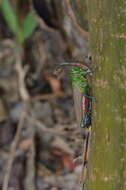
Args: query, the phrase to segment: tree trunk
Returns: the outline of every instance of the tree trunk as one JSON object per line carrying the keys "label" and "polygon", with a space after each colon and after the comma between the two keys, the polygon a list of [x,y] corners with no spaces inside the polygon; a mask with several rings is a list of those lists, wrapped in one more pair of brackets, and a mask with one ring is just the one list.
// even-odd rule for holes
{"label": "tree trunk", "polygon": [[93,66],[95,71],[93,75],[93,92],[96,99],[93,104],[93,116],[92,137],[90,154],[89,165],[88,178],[85,186],[85,190],[126,190],[126,122],[126,80],[126,20],[126,4],[125,0],[116,1],[112,0],[94,0],[93,2],[90,0],[87,2],[89,18],[90,39],[93,61]]}
{"label": "tree trunk", "polygon": [[96,102],[94,102],[94,113],[92,139],[92,144],[90,158],[90,167],[89,176],[86,189],[91,190],[122,190],[126,189],[126,170],[125,172],[126,164],[126,151],[125,147],[126,143],[126,121],[125,117],[126,109],[126,81],[125,83],[126,75],[126,64],[125,60],[126,42],[126,24],[125,20],[126,12],[126,4],[124,0],[119,1],[110,0],[96,0],[92,2],[88,1],[89,23],[91,37],[90,41],[92,50],[93,62],[95,70],[93,85],[94,95],[96,98]]}

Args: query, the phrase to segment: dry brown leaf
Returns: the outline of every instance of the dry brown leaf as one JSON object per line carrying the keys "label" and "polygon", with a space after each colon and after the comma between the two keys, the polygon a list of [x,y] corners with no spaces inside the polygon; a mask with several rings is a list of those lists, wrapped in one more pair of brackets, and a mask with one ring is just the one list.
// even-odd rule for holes
{"label": "dry brown leaf", "polygon": [[60,80],[56,77],[51,75],[52,74],[46,74],[46,79],[49,83],[51,87],[54,94],[62,94],[63,93],[61,89],[61,84]]}

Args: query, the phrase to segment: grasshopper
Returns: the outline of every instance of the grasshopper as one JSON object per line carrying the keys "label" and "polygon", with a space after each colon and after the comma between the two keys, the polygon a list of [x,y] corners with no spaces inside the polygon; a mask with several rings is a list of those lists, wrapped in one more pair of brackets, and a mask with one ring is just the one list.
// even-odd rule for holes
{"label": "grasshopper", "polygon": [[70,76],[73,86],[73,93],[75,109],[78,124],[81,128],[81,129],[83,137],[83,156],[82,154],[83,160],[83,164],[81,180],[82,184],[82,189],[84,189],[84,183],[86,178],[87,168],[88,159],[89,153],[90,142],[91,134],[92,112],[92,94],[90,85],[91,77],[93,72],[91,66],[91,58],[86,57],[86,58],[83,59],[83,61],[68,62],[64,62],[59,65],[64,66],[72,66],[71,73],[70,71]]}

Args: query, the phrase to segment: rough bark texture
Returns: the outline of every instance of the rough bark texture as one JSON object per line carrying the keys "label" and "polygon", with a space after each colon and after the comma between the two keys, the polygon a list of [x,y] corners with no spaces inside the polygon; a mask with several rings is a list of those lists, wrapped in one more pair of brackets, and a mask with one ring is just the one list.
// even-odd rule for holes
{"label": "rough bark texture", "polygon": [[125,151],[126,139],[125,137],[126,133],[126,118],[125,120],[126,106],[125,100],[126,98],[126,53],[125,55],[126,47],[126,25],[125,21],[126,15],[126,2],[123,0],[112,1],[106,0],[98,0],[92,1],[88,0],[88,4],[89,22],[90,34],[91,40],[90,38],[92,52],[93,62],[95,71],[93,79],[93,86],[94,96],[96,97],[96,101],[94,101],[94,111],[92,131],[92,141],[89,164],[89,168],[88,179],[85,188],[87,190],[126,190],[126,149]]}

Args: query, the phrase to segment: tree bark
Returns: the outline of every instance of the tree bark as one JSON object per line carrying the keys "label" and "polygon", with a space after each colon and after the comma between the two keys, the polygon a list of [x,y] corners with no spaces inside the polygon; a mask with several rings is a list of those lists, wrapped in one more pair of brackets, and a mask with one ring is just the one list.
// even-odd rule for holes
{"label": "tree bark", "polygon": [[93,93],[96,100],[93,104],[93,116],[92,135],[92,139],[91,143],[89,165],[88,178],[85,185],[84,190],[125,190],[126,188],[126,121],[125,115],[126,111],[126,52],[126,24],[125,20],[126,16],[126,5],[125,0],[116,1],[112,0],[111,1],[107,0],[94,0],[93,2],[89,0],[87,4],[88,8],[88,15],[90,35],[90,42],[92,54],[93,62],[93,66],[95,71],[93,75]]}
{"label": "tree bark", "polygon": [[126,4],[124,0],[119,1],[109,0],[96,0],[92,2],[88,1],[89,24],[90,32],[90,38],[92,53],[93,61],[95,72],[93,82],[93,89],[96,100],[94,103],[94,108],[92,132],[92,143],[91,148],[90,159],[89,163],[90,167],[89,175],[86,187],[86,189],[91,190],[122,190],[126,189],[126,148],[125,150],[126,142],[126,121],[125,117],[126,109],[126,81],[125,83],[126,75],[126,63],[125,59],[126,57],[125,53],[126,49],[126,24],[125,20],[126,12]]}

